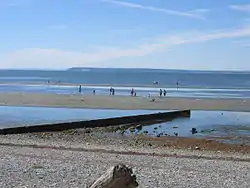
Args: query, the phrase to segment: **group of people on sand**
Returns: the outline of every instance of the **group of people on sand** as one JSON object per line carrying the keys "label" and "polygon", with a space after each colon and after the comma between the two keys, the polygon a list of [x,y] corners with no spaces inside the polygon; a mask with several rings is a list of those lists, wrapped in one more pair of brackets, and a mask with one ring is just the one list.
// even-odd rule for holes
{"label": "group of people on sand", "polygon": [[[160,89],[159,91],[159,95],[160,97],[164,96],[164,98],[167,94],[167,93],[166,89]],[[110,87],[109,91],[109,95],[112,96],[116,95],[115,94],[115,89],[112,87]],[[137,94],[135,90],[134,89],[133,87],[130,91],[130,96],[135,97],[137,96]],[[79,90],[78,88],[79,93],[82,93],[82,85],[79,85]],[[93,89],[93,95],[97,94],[96,93],[95,89]],[[151,98],[151,97],[150,93],[148,97]]]}

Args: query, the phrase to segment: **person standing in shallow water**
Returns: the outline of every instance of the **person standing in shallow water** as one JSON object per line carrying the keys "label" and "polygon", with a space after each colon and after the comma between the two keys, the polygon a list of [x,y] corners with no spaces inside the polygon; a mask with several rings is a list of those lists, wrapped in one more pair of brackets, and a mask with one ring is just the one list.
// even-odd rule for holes
{"label": "person standing in shallow water", "polygon": [[132,87],[131,92],[131,96],[134,96],[134,89]]}
{"label": "person standing in shallow water", "polygon": [[83,92],[82,91],[81,85],[79,85],[79,93]]}
{"label": "person standing in shallow water", "polygon": [[162,93],[163,93],[161,88],[160,91],[160,97],[162,97]]}
{"label": "person standing in shallow water", "polygon": [[112,88],[112,96],[116,95],[115,94],[115,90],[116,89]]}
{"label": "person standing in shallow water", "polygon": [[94,88],[93,93],[94,96],[96,92]]}
{"label": "person standing in shallow water", "polygon": [[110,87],[110,95],[112,95],[113,89],[114,88]]}
{"label": "person standing in shallow water", "polygon": [[167,92],[164,88],[163,94],[165,98],[165,95],[166,97]]}

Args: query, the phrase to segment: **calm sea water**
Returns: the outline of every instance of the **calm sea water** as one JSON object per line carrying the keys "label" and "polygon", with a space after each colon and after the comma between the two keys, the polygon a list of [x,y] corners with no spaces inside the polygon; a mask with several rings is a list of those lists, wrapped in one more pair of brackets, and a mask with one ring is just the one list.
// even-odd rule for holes
{"label": "calm sea water", "polygon": [[135,115],[155,113],[160,112],[164,111],[144,110],[120,110],[114,109],[116,110],[108,109],[85,109],[59,108],[37,107],[32,107],[10,106],[0,106],[0,128],[17,127],[29,125],[36,125],[48,123],[53,123],[66,122],[98,119],[116,117]]}
{"label": "calm sea water", "polygon": [[131,85],[152,85],[153,81],[158,81],[160,86],[176,87],[176,83],[179,81],[180,87],[184,87],[215,88],[250,88],[250,72],[219,72],[189,71],[167,70],[134,69],[94,69],[90,68],[81,70],[79,69],[74,69],[63,71],[52,71],[30,70],[0,70],[0,82],[3,83],[17,82],[24,83],[37,83],[46,82],[49,80],[52,82],[56,82],[76,84],[118,84],[122,85],[126,84]]}

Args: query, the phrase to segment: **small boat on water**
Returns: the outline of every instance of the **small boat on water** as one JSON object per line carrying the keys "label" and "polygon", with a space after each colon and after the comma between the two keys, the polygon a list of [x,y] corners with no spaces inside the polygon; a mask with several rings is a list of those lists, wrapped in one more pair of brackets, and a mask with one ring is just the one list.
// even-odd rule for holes
{"label": "small boat on water", "polygon": [[159,84],[159,81],[153,81],[153,84]]}

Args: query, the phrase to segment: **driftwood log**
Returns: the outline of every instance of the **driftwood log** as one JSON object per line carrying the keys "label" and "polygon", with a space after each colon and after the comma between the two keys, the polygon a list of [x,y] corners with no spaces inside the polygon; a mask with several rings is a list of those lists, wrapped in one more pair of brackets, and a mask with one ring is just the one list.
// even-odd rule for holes
{"label": "driftwood log", "polygon": [[138,187],[138,184],[136,180],[136,176],[134,175],[133,174],[132,169],[122,164],[120,164],[113,167],[108,170],[98,179],[89,187],[92,188],[134,188]]}

